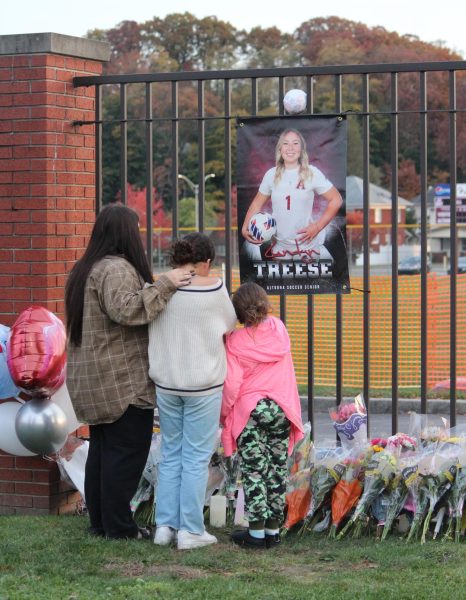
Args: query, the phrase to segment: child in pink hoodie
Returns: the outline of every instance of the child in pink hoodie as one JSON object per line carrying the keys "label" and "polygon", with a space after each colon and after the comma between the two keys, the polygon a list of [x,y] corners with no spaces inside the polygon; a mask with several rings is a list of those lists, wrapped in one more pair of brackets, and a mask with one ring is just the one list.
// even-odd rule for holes
{"label": "child in pink hoodie", "polygon": [[226,340],[227,362],[227,377],[224,385],[221,411],[222,441],[226,457],[230,456],[237,448],[241,458],[242,478],[249,529],[233,532],[231,538],[234,543],[249,548],[268,548],[280,543],[279,527],[283,519],[286,479],[287,455],[291,454],[295,443],[303,437],[301,409],[290,348],[290,341],[285,325],[278,319],[270,315],[271,308],[266,292],[258,285],[249,281],[239,287],[232,299],[238,319],[245,327],[231,333]]}

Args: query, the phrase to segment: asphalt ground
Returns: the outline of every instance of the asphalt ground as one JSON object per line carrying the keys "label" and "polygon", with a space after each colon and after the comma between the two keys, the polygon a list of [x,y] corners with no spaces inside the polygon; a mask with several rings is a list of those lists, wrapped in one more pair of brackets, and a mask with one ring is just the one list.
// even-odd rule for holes
{"label": "asphalt ground", "polygon": [[[368,434],[370,438],[388,436],[392,434],[391,399],[371,399],[370,404]],[[333,444],[336,438],[335,431],[328,412],[335,407],[335,400],[331,398],[316,398],[314,405],[314,440],[319,443],[328,441]],[[410,433],[411,427],[415,427],[414,414],[420,414],[420,399],[399,399],[398,432]],[[449,402],[444,400],[429,400],[428,405],[428,425],[433,425],[443,426],[443,419],[446,419],[446,427],[450,426],[449,409]],[[457,400],[456,425],[466,432],[466,400]],[[307,412],[307,397],[301,397],[302,413],[303,422],[308,421]]]}

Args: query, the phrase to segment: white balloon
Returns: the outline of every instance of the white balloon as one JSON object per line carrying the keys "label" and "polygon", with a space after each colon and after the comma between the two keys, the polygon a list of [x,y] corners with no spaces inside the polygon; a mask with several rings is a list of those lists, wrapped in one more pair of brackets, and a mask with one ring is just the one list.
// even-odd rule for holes
{"label": "white balloon", "polygon": [[68,421],[68,433],[72,432],[79,428],[83,424],[78,421],[65,383],[56,393],[52,395],[52,401],[56,404],[62,409],[66,416]]}
{"label": "white balloon", "polygon": [[0,404],[0,449],[3,451],[16,456],[34,456],[36,453],[29,450],[21,443],[16,433],[15,426],[16,415],[22,406],[21,402],[12,401],[10,402],[5,402]]}
{"label": "white balloon", "polygon": [[16,416],[15,424],[16,434],[23,445],[28,449],[38,454],[44,455],[54,453],[60,450],[64,445],[68,436],[68,424],[66,416],[63,410],[50,399],[35,398],[28,401],[21,407]]}
{"label": "white balloon", "polygon": [[297,114],[302,112],[306,109],[307,99],[307,94],[303,91],[299,89],[292,89],[287,92],[284,97],[283,102],[285,110],[290,114]]}

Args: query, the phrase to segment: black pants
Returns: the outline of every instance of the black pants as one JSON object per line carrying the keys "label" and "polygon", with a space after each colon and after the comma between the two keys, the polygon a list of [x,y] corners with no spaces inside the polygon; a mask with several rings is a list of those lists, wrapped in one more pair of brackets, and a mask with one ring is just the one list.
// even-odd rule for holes
{"label": "black pants", "polygon": [[137,536],[138,530],[130,508],[130,502],[135,493],[148,457],[152,436],[154,411],[140,408],[130,405],[124,414],[114,423],[95,425],[90,426],[90,440],[89,451],[85,469],[85,498],[90,518],[91,531],[98,535],[104,535],[110,538],[131,538]]}

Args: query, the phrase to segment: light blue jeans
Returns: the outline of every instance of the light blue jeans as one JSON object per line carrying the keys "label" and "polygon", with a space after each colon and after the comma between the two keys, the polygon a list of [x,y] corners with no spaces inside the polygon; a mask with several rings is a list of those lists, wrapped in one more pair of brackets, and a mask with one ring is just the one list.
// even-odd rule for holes
{"label": "light blue jeans", "polygon": [[161,454],[162,458],[159,467],[156,497],[156,526],[169,526],[177,530],[186,530],[195,534],[203,534],[204,528],[203,510],[208,476],[208,465],[217,440],[218,434],[222,392],[218,391],[213,394],[204,396],[180,396],[166,393],[157,388],[157,400],[162,438]]}

